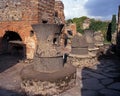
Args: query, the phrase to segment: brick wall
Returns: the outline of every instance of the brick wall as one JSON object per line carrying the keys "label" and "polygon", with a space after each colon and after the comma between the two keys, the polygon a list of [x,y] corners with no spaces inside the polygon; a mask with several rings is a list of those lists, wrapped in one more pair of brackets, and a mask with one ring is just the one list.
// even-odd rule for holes
{"label": "brick wall", "polygon": [[64,3],[63,5],[62,1],[58,1],[60,0],[56,1],[55,2],[55,12],[57,13],[59,20],[60,18],[60,23],[61,23],[65,24],[65,20],[64,11]]}
{"label": "brick wall", "polygon": [[55,23],[55,17],[54,19],[55,13],[55,11],[58,12],[58,16],[64,25],[65,21],[64,10],[64,6],[62,2],[57,0],[55,4],[55,0],[0,0],[0,54],[2,51],[2,44],[3,36],[5,35],[6,31],[12,31],[18,33],[18,35],[22,38],[22,42],[26,45],[26,53],[27,59],[31,59],[33,58],[36,47],[37,40],[35,34],[32,37],[30,34],[32,29],[31,24],[41,23],[45,20],[47,20],[49,24],[50,23]]}
{"label": "brick wall", "polygon": [[39,15],[38,13],[39,17],[39,22],[42,23],[42,20],[47,20],[49,24],[50,23],[54,23],[54,10],[55,0],[39,0]]}
{"label": "brick wall", "polygon": [[42,20],[43,19],[45,18],[45,14],[47,14],[48,23],[54,23],[54,10],[55,0],[1,0],[0,3],[0,22],[5,21],[39,21],[41,24]]}
{"label": "brick wall", "polygon": [[36,42],[37,42],[35,34],[32,37],[30,34],[32,29],[31,24],[41,23],[44,16],[44,15],[42,14],[47,13],[48,19],[48,23],[54,23],[54,6],[55,0],[0,0],[0,54],[2,50],[2,44],[3,36],[4,36],[6,31],[12,31],[18,33],[21,38],[22,38],[22,42],[26,45],[26,55],[27,59],[31,59],[33,58],[36,47]]}

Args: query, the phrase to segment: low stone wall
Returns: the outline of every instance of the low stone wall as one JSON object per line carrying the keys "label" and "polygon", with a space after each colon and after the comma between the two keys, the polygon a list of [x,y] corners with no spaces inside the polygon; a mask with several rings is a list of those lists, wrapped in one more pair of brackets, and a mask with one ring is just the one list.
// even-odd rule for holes
{"label": "low stone wall", "polygon": [[96,56],[92,56],[86,55],[84,56],[80,55],[82,56],[78,55],[70,55],[68,58],[68,62],[72,64],[77,67],[81,68],[86,67],[90,67],[90,68],[96,64],[98,63],[97,58]]}

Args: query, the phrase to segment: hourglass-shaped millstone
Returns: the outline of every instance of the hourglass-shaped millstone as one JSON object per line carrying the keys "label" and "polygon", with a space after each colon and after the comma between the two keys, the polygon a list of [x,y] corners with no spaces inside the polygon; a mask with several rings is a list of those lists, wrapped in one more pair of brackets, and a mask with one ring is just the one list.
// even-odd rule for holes
{"label": "hourglass-shaped millstone", "polygon": [[61,69],[62,67],[63,69],[63,54],[61,53],[60,46],[56,46],[58,45],[54,42],[57,42],[57,38],[58,40],[61,33],[61,31],[63,27],[63,25],[53,24],[34,24],[36,25],[32,25],[33,29],[34,33],[35,32],[37,39],[37,45],[36,54],[34,60],[34,69],[41,72],[54,72]]}

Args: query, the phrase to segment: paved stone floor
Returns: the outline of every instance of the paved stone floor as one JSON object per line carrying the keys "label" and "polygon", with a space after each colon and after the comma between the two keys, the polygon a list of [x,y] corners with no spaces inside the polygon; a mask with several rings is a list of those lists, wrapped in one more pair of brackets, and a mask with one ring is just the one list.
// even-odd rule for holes
{"label": "paved stone floor", "polygon": [[[92,68],[87,68],[79,69],[78,67],[77,72],[77,82],[75,87],[57,96],[120,96],[120,61],[118,57],[111,57],[109,58],[103,58],[99,60],[99,64],[98,64]],[[23,67],[23,64],[18,63],[18,64],[13,65],[9,66],[6,70],[5,67],[3,71],[3,69],[0,69],[1,70],[0,75],[0,96],[26,96],[16,93],[10,90],[19,90],[20,84],[19,85],[20,79],[19,74]],[[5,57],[6,61],[0,58],[0,65],[2,66],[7,63],[9,59],[10,60],[9,64],[14,63],[16,63],[11,60],[15,58],[9,57]]]}
{"label": "paved stone floor", "polygon": [[92,69],[90,68],[77,69],[77,83],[76,87],[73,88],[67,91],[60,95],[58,96],[120,96],[120,62],[119,58],[116,58],[112,57],[114,58],[110,57],[112,58],[103,59],[99,61],[100,63],[95,66],[94,65]]}

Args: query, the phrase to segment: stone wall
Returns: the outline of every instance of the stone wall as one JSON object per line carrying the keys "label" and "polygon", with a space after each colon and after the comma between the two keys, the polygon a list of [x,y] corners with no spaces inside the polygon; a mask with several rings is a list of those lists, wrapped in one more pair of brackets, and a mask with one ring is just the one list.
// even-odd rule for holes
{"label": "stone wall", "polygon": [[41,24],[42,20],[43,19],[46,17],[47,18],[49,23],[53,23],[54,21],[54,10],[55,0],[48,0],[50,1],[46,0],[1,0],[0,3],[0,19],[1,23],[3,21],[39,21]]}
{"label": "stone wall", "polygon": [[69,25],[65,27],[65,32],[67,35],[67,31],[71,31],[73,36],[76,35],[77,32],[76,25],[75,23],[73,23],[69,24]]}
{"label": "stone wall", "polygon": [[27,21],[34,20],[34,21],[38,21],[38,0],[1,0],[0,3],[0,22],[5,21],[23,21],[23,20]]}
{"label": "stone wall", "polygon": [[55,2],[55,12],[56,18],[57,16],[60,21],[59,22],[64,24],[65,22],[64,9],[64,3],[63,5],[62,1],[58,0],[56,1]]}
{"label": "stone wall", "polygon": [[48,23],[54,23],[54,12],[55,0],[38,0],[39,2],[39,15],[38,13],[39,19],[39,21],[41,24],[44,19],[46,21],[47,19]]}
{"label": "stone wall", "polygon": [[89,29],[90,23],[91,23],[89,18],[88,18],[84,20],[83,25],[83,29]]}
{"label": "stone wall", "polygon": [[[120,7],[119,5],[118,14],[118,24],[120,27]],[[120,29],[119,28],[119,30],[120,30]]]}
{"label": "stone wall", "polygon": [[117,38],[116,43],[117,43],[116,50],[118,55],[120,55],[120,38],[119,40],[120,36],[120,7],[119,5],[118,16],[118,27],[116,28],[118,28],[117,32],[118,30],[117,34]]}

